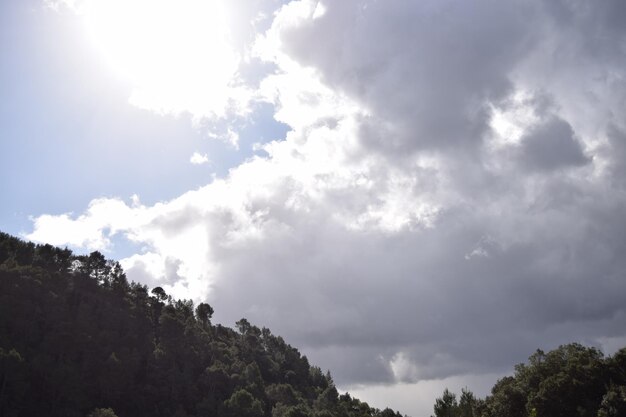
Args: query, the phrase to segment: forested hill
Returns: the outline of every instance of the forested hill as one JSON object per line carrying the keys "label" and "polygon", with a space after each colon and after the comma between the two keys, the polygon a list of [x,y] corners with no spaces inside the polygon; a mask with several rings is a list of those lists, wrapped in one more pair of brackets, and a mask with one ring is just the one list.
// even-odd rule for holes
{"label": "forested hill", "polygon": [[546,353],[540,350],[531,355],[527,363],[516,365],[514,374],[500,379],[493,387],[490,395],[483,399],[476,398],[468,389],[463,389],[458,401],[456,395],[447,390],[436,401],[434,407],[435,417],[626,417],[626,348],[621,349],[611,356],[605,357],[598,349],[574,343],[558,347],[558,348]]}
{"label": "forested hill", "polygon": [[330,376],[308,362],[307,358],[266,328],[259,329],[243,318],[236,323],[237,331],[211,322],[213,310],[206,302],[195,306],[188,300],[174,300],[158,287],[150,291],[145,285],[128,282],[121,266],[96,251],[87,256],[74,255],[70,250],[29,243],[0,232],[0,416],[44,416],[83,417],[88,416],[149,417],[261,417],[401,417],[391,409],[377,410],[347,394],[339,395]]}
{"label": "forested hill", "polygon": [[[128,282],[121,266],[96,251],[87,256],[75,255],[69,250],[30,243],[0,232],[0,417],[148,417],[402,417],[397,412],[372,408],[347,394],[339,395],[329,374],[314,366],[294,348],[265,328],[260,329],[241,318],[234,330],[211,322],[213,310],[206,302],[195,306],[188,300],[174,300],[159,287],[150,290],[144,285]],[[485,399],[476,398],[467,388],[458,397],[447,390],[434,404],[435,417],[626,417],[626,347],[607,358],[597,349],[570,343],[547,353],[538,351],[530,357],[528,363],[516,365],[514,375],[499,380]]]}

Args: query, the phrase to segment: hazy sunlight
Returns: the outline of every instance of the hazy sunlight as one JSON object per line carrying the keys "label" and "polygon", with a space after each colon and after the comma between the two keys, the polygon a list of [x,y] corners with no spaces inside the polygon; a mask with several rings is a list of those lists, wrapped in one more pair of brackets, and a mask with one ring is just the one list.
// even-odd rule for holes
{"label": "hazy sunlight", "polygon": [[226,106],[241,97],[242,93],[232,86],[240,58],[231,48],[226,11],[218,1],[185,0],[87,0],[83,6],[82,11],[91,40],[104,56],[109,66],[133,86],[131,102],[140,107],[167,113],[177,113],[188,111],[195,116],[222,114]]}

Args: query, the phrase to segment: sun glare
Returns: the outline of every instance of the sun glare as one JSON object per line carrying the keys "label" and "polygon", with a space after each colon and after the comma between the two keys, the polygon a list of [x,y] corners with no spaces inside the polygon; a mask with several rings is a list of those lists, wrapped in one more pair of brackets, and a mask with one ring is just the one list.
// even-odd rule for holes
{"label": "sun glare", "polygon": [[244,93],[234,85],[240,58],[231,46],[227,12],[219,1],[195,0],[88,0],[83,4],[82,12],[91,41],[100,50],[110,68],[134,86],[130,101],[137,106],[165,113],[178,113],[186,111],[197,117],[223,114],[227,105],[232,104],[232,97],[241,97]]}

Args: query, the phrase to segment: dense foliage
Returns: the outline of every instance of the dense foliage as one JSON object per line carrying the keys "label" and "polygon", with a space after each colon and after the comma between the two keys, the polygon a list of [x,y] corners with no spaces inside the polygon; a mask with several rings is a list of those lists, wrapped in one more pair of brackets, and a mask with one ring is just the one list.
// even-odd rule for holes
{"label": "dense foliage", "polygon": [[446,389],[441,397],[437,399],[434,407],[435,417],[626,417],[626,347],[620,350],[612,356],[606,358],[599,350],[576,344],[568,344],[547,353],[539,350],[530,357],[528,363],[516,365],[514,375],[500,379],[492,389],[491,394],[484,399],[477,399],[469,390],[463,390],[458,402],[455,395]]}
{"label": "dense foliage", "polygon": [[236,417],[401,417],[390,409],[377,410],[347,394],[339,395],[329,374],[325,374],[281,338],[242,319],[236,323],[237,331],[211,323],[213,310],[206,302],[196,306],[189,300],[173,300],[160,286],[149,291],[146,286],[128,282],[120,265],[107,259],[97,251],[83,257],[49,245],[37,245],[0,233],[0,416],[129,417],[183,417],[187,416]]}

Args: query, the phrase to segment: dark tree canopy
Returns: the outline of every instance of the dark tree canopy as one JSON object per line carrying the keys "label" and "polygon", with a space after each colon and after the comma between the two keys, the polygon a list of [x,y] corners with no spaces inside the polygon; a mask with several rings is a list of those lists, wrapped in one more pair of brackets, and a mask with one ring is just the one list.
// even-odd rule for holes
{"label": "dark tree canopy", "polygon": [[310,365],[306,357],[266,328],[259,329],[244,318],[236,323],[237,331],[211,322],[213,307],[201,302],[195,309],[191,300],[173,300],[160,286],[150,290],[145,286],[128,282],[119,263],[108,260],[99,252],[76,256],[69,250],[25,242],[0,232],[0,417],[40,416],[87,417],[370,417],[392,416],[391,410],[380,411],[346,395],[339,396],[329,375]]}
{"label": "dark tree canopy", "polygon": [[626,416],[626,347],[610,357],[606,357],[597,349],[574,343],[561,346],[547,353],[538,350],[529,358],[528,363],[516,365],[514,375],[502,378],[493,387],[490,395],[483,399],[477,399],[467,390],[462,390],[461,400],[457,404],[455,395],[445,390],[442,397],[437,399],[434,408],[435,416],[484,417],[592,417]]}

